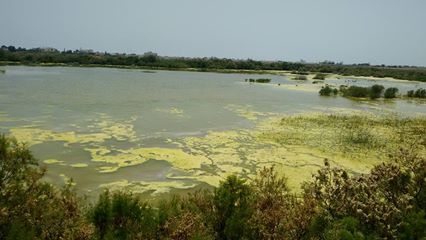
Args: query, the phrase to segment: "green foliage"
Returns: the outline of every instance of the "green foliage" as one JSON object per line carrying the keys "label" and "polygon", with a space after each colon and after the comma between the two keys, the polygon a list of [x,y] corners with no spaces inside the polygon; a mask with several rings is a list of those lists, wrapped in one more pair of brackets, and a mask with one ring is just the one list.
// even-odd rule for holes
{"label": "green foliage", "polygon": [[213,206],[213,198],[211,192],[207,191],[202,192],[197,192],[189,195],[185,198],[174,196],[170,200],[166,200],[160,203],[158,212],[159,218],[159,230],[158,235],[163,239],[214,239],[215,234],[213,228],[214,221]]}
{"label": "green foliage", "polygon": [[105,239],[106,234],[109,230],[109,226],[111,225],[111,214],[112,216],[111,209],[111,202],[110,195],[108,191],[106,191],[100,195],[98,200],[96,204],[92,209],[89,217],[94,226],[95,226],[97,234],[99,239]]}
{"label": "green foliage", "polygon": [[338,90],[335,88],[331,88],[330,86],[326,85],[326,86],[321,88],[319,92],[320,96],[330,96],[331,94],[336,95],[338,94]]}
{"label": "green foliage", "polygon": [[248,221],[250,219],[252,212],[252,208],[250,207],[252,200],[253,191],[249,185],[243,180],[234,175],[231,175],[224,181],[220,185],[215,191],[213,199],[213,204],[215,211],[215,229],[220,239],[239,239],[249,235],[249,232],[247,231]]}
{"label": "green foliage", "polygon": [[325,80],[325,79],[327,75],[323,73],[318,73],[312,78],[314,79],[321,80]]}
{"label": "green foliage", "polygon": [[418,98],[426,98],[426,89],[420,88],[414,91],[415,90],[409,90],[407,93],[407,97]]}
{"label": "green foliage", "polygon": [[402,225],[401,229],[399,233],[399,239],[404,239],[408,240],[415,239],[424,239],[426,235],[426,213],[424,209],[422,209],[417,212],[413,211],[408,214],[404,217],[404,221]]}
{"label": "green foliage", "polygon": [[343,95],[343,96],[347,97],[364,98],[368,96],[369,95],[369,91],[368,88],[356,86],[350,86],[342,91]]}
{"label": "green foliage", "polygon": [[375,99],[380,98],[383,92],[384,88],[382,85],[378,85],[376,84],[371,87],[364,87],[356,86],[354,85],[349,87],[341,86],[340,90],[343,94],[343,96],[347,97],[364,98],[368,97],[371,99]]}
{"label": "green foliage", "polygon": [[30,151],[22,144],[13,139],[0,134],[0,239],[87,239],[91,233],[91,228],[84,219],[79,199],[71,188],[71,185],[67,185],[62,189],[58,189],[49,184],[45,183],[41,181],[45,171],[36,166],[36,161]]}
{"label": "green foliage", "polygon": [[[331,234],[336,237],[341,233],[348,237],[355,234],[361,236],[358,232],[366,236],[378,236],[382,238],[394,239],[398,237],[402,230],[412,237],[414,233],[424,237],[422,229],[424,223],[419,219],[425,216],[413,214],[423,209],[423,205],[419,205],[419,193],[425,186],[425,173],[426,159],[408,150],[402,149],[393,156],[394,162],[380,164],[374,167],[369,174],[351,176],[343,169],[331,167],[327,160],[325,166],[314,176],[314,181],[305,187],[305,192],[316,201],[320,210],[321,221],[314,221],[311,233],[317,236]],[[348,217],[356,219],[358,223],[347,233],[348,227],[344,227],[345,231],[341,232],[342,227],[339,223],[336,231],[329,232],[330,227],[336,229],[335,224]],[[356,226],[360,223],[369,223],[364,225]],[[326,230],[321,232],[321,227]]]}
{"label": "green foliage", "polygon": [[425,89],[420,88],[416,90],[414,94],[414,97],[421,98],[426,98],[426,89]]}
{"label": "green foliage", "polygon": [[296,195],[292,194],[287,184],[287,178],[278,176],[273,167],[262,169],[252,183],[252,188],[254,192],[253,199],[253,203],[251,207],[253,211],[249,221],[249,225],[252,239],[299,239],[306,234],[309,225],[314,211],[314,207],[309,199],[298,199]]}
{"label": "green foliage", "polygon": [[368,129],[361,126],[354,126],[353,128],[349,128],[344,130],[341,135],[342,141],[347,146],[357,146],[359,145],[365,148],[376,148],[378,143],[378,142],[375,135]]}
{"label": "green foliage", "polygon": [[121,239],[152,238],[155,236],[157,229],[157,220],[153,210],[147,203],[143,202],[136,196],[130,193],[120,192],[116,192],[111,195],[107,190],[101,194],[98,201],[90,211],[89,218],[95,227],[97,235],[99,239]]}
{"label": "green foliage", "polygon": [[391,99],[391,98],[395,98],[397,93],[398,93],[399,89],[398,91],[398,88],[392,87],[388,88],[387,88],[384,93],[384,98]]}
{"label": "green foliage", "polygon": [[327,239],[331,239],[352,240],[361,240],[366,239],[362,231],[360,228],[359,220],[355,218],[351,217],[344,217],[343,219],[333,222],[325,231],[326,240]]}
{"label": "green foliage", "polygon": [[370,88],[369,89],[369,96],[371,99],[375,99],[380,98],[382,93],[383,93],[384,87],[385,86],[374,84],[376,85],[374,85]]}

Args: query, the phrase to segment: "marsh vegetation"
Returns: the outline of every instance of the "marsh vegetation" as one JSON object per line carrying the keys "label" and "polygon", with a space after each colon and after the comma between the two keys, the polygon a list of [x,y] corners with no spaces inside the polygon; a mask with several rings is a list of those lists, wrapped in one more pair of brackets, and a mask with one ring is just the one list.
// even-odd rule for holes
{"label": "marsh vegetation", "polygon": [[375,84],[370,87],[365,87],[354,85],[349,86],[343,85],[340,86],[339,89],[332,87],[328,85],[321,87],[320,92],[319,90],[319,95],[324,96],[328,96],[340,94],[345,97],[354,98],[368,98],[372,100],[377,99],[382,97],[386,99],[391,99],[396,98],[401,96],[405,96],[409,98],[426,98],[426,89],[421,88],[414,90],[409,90],[406,95],[398,95],[399,89],[395,87],[390,87],[385,89],[382,85]]}
{"label": "marsh vegetation", "polygon": [[325,80],[325,79],[327,75],[323,73],[317,73],[313,78],[313,79],[320,80]]}
{"label": "marsh vegetation", "polygon": [[412,98],[426,98],[426,89],[420,88],[416,90],[409,90],[407,93],[407,97]]}

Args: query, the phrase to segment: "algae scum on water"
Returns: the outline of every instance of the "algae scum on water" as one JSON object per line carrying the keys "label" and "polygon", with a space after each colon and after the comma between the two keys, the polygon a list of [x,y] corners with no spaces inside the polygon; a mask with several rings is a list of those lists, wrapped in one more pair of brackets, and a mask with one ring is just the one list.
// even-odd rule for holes
{"label": "algae scum on water", "polygon": [[[92,167],[99,174],[109,174],[142,165],[150,161],[166,162],[171,168],[165,175],[149,181],[128,178],[124,175],[111,181],[107,180],[99,184],[97,188],[127,189],[140,193],[149,192],[155,195],[175,190],[186,190],[191,189],[202,183],[215,186],[229,174],[238,174],[250,179],[263,167],[274,165],[278,172],[288,177],[288,181],[293,190],[298,191],[302,182],[310,179],[311,175],[323,165],[324,159],[329,159],[332,164],[347,169],[354,174],[367,173],[372,166],[388,159],[389,155],[402,146],[409,147],[415,146],[425,155],[426,118],[422,117],[402,118],[395,116],[377,116],[370,114],[332,114],[310,113],[281,117],[273,117],[260,121],[255,128],[248,130],[218,131],[210,131],[203,136],[193,136],[164,140],[168,147],[145,147],[136,145],[130,148],[108,147],[105,143],[112,140],[119,141],[136,142],[140,141],[132,129],[131,121],[117,123],[104,120],[97,124],[98,132],[81,134],[74,132],[57,132],[37,128],[33,126],[11,129],[11,134],[31,145],[52,141],[61,142],[65,148],[78,144],[91,156],[84,162],[71,163],[56,159],[45,159],[41,161],[50,167],[55,165],[80,169]],[[62,174],[63,179],[68,179],[66,174]],[[80,179],[75,179],[78,185]],[[147,174],[141,171],[141,175]]]}

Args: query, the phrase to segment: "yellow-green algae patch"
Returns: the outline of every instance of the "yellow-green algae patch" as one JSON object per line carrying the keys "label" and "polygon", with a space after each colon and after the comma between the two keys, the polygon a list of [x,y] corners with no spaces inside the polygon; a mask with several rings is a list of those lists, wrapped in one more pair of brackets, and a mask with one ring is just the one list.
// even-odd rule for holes
{"label": "yellow-green algae patch", "polygon": [[225,107],[225,109],[226,109],[232,112],[233,112],[239,116],[251,121],[257,121],[259,117],[263,116],[267,116],[271,114],[271,113],[260,112],[256,111],[253,110],[252,106],[248,105],[242,106],[240,105],[230,104]]}
{"label": "yellow-green algae patch", "polygon": [[[332,165],[347,169],[351,173],[365,173],[375,165],[388,159],[388,154],[393,152],[401,146],[409,146],[410,142],[422,142],[426,133],[426,120],[422,118],[401,119],[394,116],[381,116],[352,114],[314,114],[310,113],[269,119],[260,123],[255,130],[240,131],[210,132],[205,137],[186,137],[182,141],[185,151],[204,156],[211,161],[210,165],[216,167],[215,173],[207,172],[195,176],[185,177],[173,176],[178,179],[186,178],[217,185],[219,177],[227,176],[223,173],[244,173],[247,177],[264,166],[276,165],[277,171],[289,177],[289,183],[294,189],[299,189],[302,182],[308,180],[312,174],[323,166],[324,159],[328,159]],[[425,153],[424,148],[421,152]]]}
{"label": "yellow-green algae patch", "polygon": [[195,155],[184,152],[182,149],[164,148],[136,148],[138,149],[118,150],[120,152],[112,155],[106,154],[100,154],[107,151],[101,149],[99,152],[97,149],[85,149],[91,152],[92,160],[98,162],[103,162],[117,166],[116,168],[112,167],[106,168],[104,167],[100,168],[101,172],[110,172],[119,168],[141,164],[149,160],[164,160],[170,163],[174,167],[183,170],[197,169],[201,167],[201,165],[209,163],[209,161],[206,157],[199,155]]}
{"label": "yellow-green algae patch", "polygon": [[139,140],[135,132],[131,123],[133,119],[121,122],[112,121],[105,116],[103,116],[101,121],[100,121],[88,126],[89,129],[94,129],[89,133],[77,133],[73,131],[57,132],[50,130],[42,129],[35,126],[24,126],[12,128],[10,130],[10,134],[30,146],[48,141],[62,141],[66,143],[64,145],[76,143],[84,144],[89,143],[102,143],[109,139],[115,138],[116,140],[121,141],[135,142]]}
{"label": "yellow-green algae patch", "polygon": [[[387,159],[387,153],[392,152],[405,141],[409,139],[416,138],[414,134],[404,133],[403,127],[413,127],[416,119],[402,119],[392,116],[383,117],[364,114],[362,115],[355,114],[349,115],[343,115],[305,114],[295,116],[273,119],[266,123],[260,124],[256,133],[257,141],[261,142],[277,144],[285,146],[293,145],[309,147],[320,150],[324,152],[329,152],[333,155],[342,154],[351,159],[357,160],[366,159],[371,159],[382,160]],[[425,124],[424,118],[421,124]]]}
{"label": "yellow-green algae patch", "polygon": [[42,163],[49,164],[61,164],[65,162],[60,160],[54,159],[47,159],[42,161],[44,162]]}
{"label": "yellow-green algae patch", "polygon": [[[82,134],[71,132],[57,133],[32,127],[32,128],[13,129],[12,132],[34,142],[42,142],[48,140],[64,141],[68,143],[89,143],[85,149],[89,152],[93,161],[97,162],[97,170],[102,173],[115,172],[120,168],[141,164],[149,160],[161,160],[169,162],[173,167],[183,172],[181,175],[170,175],[167,182],[129,182],[124,180],[102,186],[122,187],[141,192],[152,191],[156,194],[175,188],[185,189],[195,187],[187,182],[202,182],[217,187],[220,181],[230,174],[240,174],[246,177],[253,177],[256,171],[265,166],[275,165],[275,169],[281,174],[287,176],[289,184],[294,190],[298,190],[302,182],[310,179],[311,175],[323,166],[324,159],[329,159],[330,164],[347,169],[350,173],[365,173],[374,165],[388,159],[388,154],[403,146],[418,145],[421,154],[425,155],[426,118],[422,117],[401,119],[395,116],[378,116],[345,111],[345,114],[321,114],[313,113],[271,118],[258,123],[254,130],[245,130],[216,132],[212,131],[201,137],[187,137],[180,139],[167,139],[166,142],[175,144],[178,148],[161,148],[157,147],[147,148],[113,149],[103,146],[102,142],[112,137],[120,140],[133,141],[137,139],[132,127],[128,126],[131,121],[113,126],[111,121],[104,119],[91,127],[105,131]],[[247,117],[254,121],[255,117],[268,115],[254,114]]]}
{"label": "yellow-green algae patch", "polygon": [[172,175],[168,175],[167,177],[168,179],[181,180],[194,180],[199,182],[203,182],[215,187],[219,186],[221,180],[222,182],[224,178],[224,174],[218,174],[220,173],[212,174],[208,173],[204,171],[192,171],[188,173],[191,175],[180,176]]}
{"label": "yellow-green algae patch", "polygon": [[152,195],[156,195],[169,192],[173,189],[190,189],[196,186],[193,184],[189,184],[182,181],[176,181],[158,182],[138,181],[134,181],[130,182],[124,179],[119,181],[99,185],[100,188],[107,188],[111,190],[127,190],[131,191],[135,193],[142,193],[152,191]]}
{"label": "yellow-green algae patch", "polygon": [[84,163],[75,163],[77,164],[72,164],[69,166],[76,168],[83,168],[88,167],[88,164]]}
{"label": "yellow-green algae patch", "polygon": [[120,141],[125,141],[134,142],[138,140],[138,139],[135,132],[133,128],[133,124],[126,122],[121,122],[123,123],[116,122],[109,120],[104,120],[94,126],[98,128],[99,128],[102,133],[105,134],[111,138],[112,137]]}
{"label": "yellow-green algae patch", "polygon": [[100,166],[102,167],[98,167],[97,170],[101,173],[111,173],[116,171],[120,168],[117,166]]}

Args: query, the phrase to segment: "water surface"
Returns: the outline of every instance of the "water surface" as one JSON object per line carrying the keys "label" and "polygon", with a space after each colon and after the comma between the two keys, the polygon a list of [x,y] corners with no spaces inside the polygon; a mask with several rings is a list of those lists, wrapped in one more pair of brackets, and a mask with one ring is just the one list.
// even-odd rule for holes
{"label": "water surface", "polygon": [[[71,177],[76,183],[79,190],[87,194],[98,191],[103,186],[121,186],[138,185],[142,192],[155,195],[175,189],[185,190],[204,185],[213,185],[228,172],[244,171],[251,175],[257,168],[251,163],[245,161],[244,150],[238,149],[231,143],[220,146],[216,144],[213,149],[203,149],[201,143],[195,148],[193,143],[206,136],[214,136],[210,143],[227,139],[219,133],[235,133],[244,134],[246,130],[254,127],[264,119],[275,116],[311,112],[369,111],[379,114],[398,114],[402,116],[409,116],[426,113],[425,102],[400,100],[355,101],[339,97],[320,97],[316,91],[303,91],[303,85],[311,82],[289,80],[286,76],[160,71],[153,73],[135,70],[101,68],[23,67],[6,67],[6,74],[0,74],[0,132],[14,134],[19,140],[26,141],[42,164],[48,164],[47,180],[57,183],[62,183]],[[386,86],[397,86],[403,91],[421,87],[426,88],[425,83],[358,80],[359,85],[382,84]],[[245,78],[272,78],[271,84],[252,84],[245,82]],[[343,80],[331,79],[326,83],[338,85]],[[215,170],[224,173],[216,175]],[[223,165],[216,165],[220,160]],[[229,161],[222,160],[228,156]],[[213,175],[218,178],[212,180]]]}

